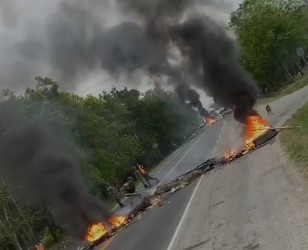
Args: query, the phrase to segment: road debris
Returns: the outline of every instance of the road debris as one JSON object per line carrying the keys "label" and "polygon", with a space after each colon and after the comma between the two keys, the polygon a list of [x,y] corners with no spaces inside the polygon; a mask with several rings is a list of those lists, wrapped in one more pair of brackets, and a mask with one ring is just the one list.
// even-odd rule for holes
{"label": "road debris", "polygon": [[[289,129],[301,128],[303,127],[298,125],[296,126],[287,126],[271,127],[267,127],[266,129],[270,130],[274,130]],[[252,131],[264,130],[264,128],[260,129],[254,129],[249,131]]]}
{"label": "road debris", "polygon": [[[227,164],[234,160],[239,158],[265,145],[274,137],[278,134],[278,131],[274,129],[268,129],[259,136],[250,141],[250,147],[246,147],[243,149],[223,157],[217,158],[218,157],[211,158],[207,160],[193,169],[189,171],[184,174],[179,176],[172,181],[168,183],[157,186],[155,190],[150,194],[147,195],[145,194],[140,203],[129,212],[129,214],[125,215],[125,221],[121,224],[113,227],[111,231],[106,230],[106,233],[100,238],[96,241],[92,242],[88,249],[93,249],[93,248],[112,236],[120,230],[126,227],[136,218],[138,220],[142,218],[142,214],[146,212],[156,206],[162,206],[168,198],[176,192],[185,187],[202,175],[208,173],[217,169],[222,166]],[[260,245],[259,244],[255,245],[249,245],[243,249],[248,250],[255,249]],[[213,206],[216,206],[224,202],[224,199],[214,204]],[[135,193],[131,196],[136,196],[140,193]]]}

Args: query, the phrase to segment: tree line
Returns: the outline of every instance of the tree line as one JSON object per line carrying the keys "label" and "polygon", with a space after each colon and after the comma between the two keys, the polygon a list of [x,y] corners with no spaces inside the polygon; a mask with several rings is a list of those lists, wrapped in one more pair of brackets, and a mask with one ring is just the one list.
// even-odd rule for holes
{"label": "tree line", "polygon": [[[196,131],[200,120],[197,113],[190,107],[180,102],[175,93],[162,90],[152,90],[142,93],[135,89],[127,89],[119,90],[114,88],[109,92],[103,92],[97,97],[91,95],[82,97],[60,90],[57,82],[47,78],[38,77],[36,87],[27,89],[23,95],[16,95],[8,89],[3,91],[3,99],[0,105],[0,109],[10,106],[18,107],[29,120],[42,121],[56,134],[64,139],[76,156],[80,165],[80,170],[87,180],[88,185],[91,192],[102,199],[108,199],[106,187],[110,184],[120,186],[131,173],[133,164],[140,163],[150,167],[156,164],[181,144]],[[237,10],[232,13],[229,27],[234,33],[243,53],[242,58],[242,64],[253,76],[256,80],[263,93],[275,91],[293,82],[298,74],[304,74],[303,70],[308,64],[307,50],[308,46],[308,2],[303,0],[244,0]],[[41,239],[46,234],[57,240],[61,234],[61,228],[55,224],[49,210],[48,204],[40,208],[34,207],[17,199],[4,179],[0,179],[0,243],[1,249],[28,249]]]}
{"label": "tree line", "polygon": [[[90,95],[82,97],[60,90],[57,82],[47,78],[38,77],[36,87],[27,89],[24,94],[18,96],[9,90],[4,90],[0,110],[9,107],[17,108],[28,120],[35,121],[41,121],[56,135],[62,138],[79,161],[80,165],[80,170],[85,177],[91,192],[105,201],[108,197],[106,189],[107,185],[121,186],[128,176],[132,174],[132,166],[137,163],[144,164],[148,167],[152,167],[178,147],[197,130],[201,117],[189,106],[180,102],[179,98],[173,92],[161,90],[149,90],[145,94],[135,89],[127,89],[119,90],[114,88],[109,92],[103,92],[97,97]],[[0,187],[0,241],[1,249],[21,249],[41,238],[45,229],[56,239],[59,234],[60,227],[54,224],[47,205],[43,208],[35,208],[28,204],[16,200],[6,182],[2,180]]]}
{"label": "tree line", "polygon": [[308,65],[307,48],[308,50],[308,2],[304,0],[245,0],[236,11],[232,12],[229,27],[235,34],[238,42],[243,52],[242,59],[242,63],[247,70],[252,73],[263,93],[275,91],[280,89],[289,84],[293,83],[297,75],[304,75],[303,68]]}

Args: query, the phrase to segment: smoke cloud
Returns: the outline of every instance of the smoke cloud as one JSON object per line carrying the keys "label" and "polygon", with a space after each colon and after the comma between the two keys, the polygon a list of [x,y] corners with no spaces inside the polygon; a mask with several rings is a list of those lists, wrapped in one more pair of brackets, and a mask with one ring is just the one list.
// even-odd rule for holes
{"label": "smoke cloud", "polygon": [[20,115],[16,116],[19,112],[7,106],[2,106],[0,112],[1,124],[0,147],[0,172],[11,185],[16,188],[14,191],[27,201],[29,201],[36,206],[41,207],[48,203],[51,207],[51,212],[57,223],[65,227],[72,236],[82,239],[86,233],[89,225],[95,222],[107,220],[108,213],[103,204],[97,199],[89,194],[85,184],[79,173],[78,164],[73,156],[65,146],[65,143],[56,135],[50,132],[51,130],[46,128],[47,124],[41,124],[36,122],[22,121]]}
{"label": "smoke cloud", "polygon": [[[117,78],[122,74],[128,76],[136,69],[144,69],[144,74],[161,74],[164,66],[168,65],[168,54],[170,50],[170,42],[169,29],[186,15],[186,12],[197,6],[196,10],[201,6],[212,10],[216,8],[218,12],[228,13],[232,8],[228,1],[197,0],[191,1],[183,0],[177,1],[173,0],[165,1],[160,0],[140,1],[107,0],[103,1],[99,0],[84,1],[80,0],[61,0],[49,1],[33,0],[30,5],[20,0],[13,0],[9,1],[0,0],[0,10],[2,14],[0,18],[0,34],[3,39],[0,48],[0,83],[2,87],[8,87],[14,90],[20,90],[26,88],[32,83],[35,76],[41,75],[51,77],[61,83],[61,87],[66,90],[74,90],[78,82],[88,79],[92,72],[99,69]],[[28,12],[24,11],[25,7],[30,7]]]}
{"label": "smoke cloud", "polygon": [[[74,89],[75,83],[93,71],[99,69],[115,78],[124,74],[128,76],[137,69],[148,75],[168,78],[165,84],[172,85],[182,102],[188,102],[199,111],[201,117],[208,114],[199,100],[199,94],[193,89],[200,88],[214,98],[215,102],[233,109],[236,120],[243,123],[248,115],[254,113],[253,107],[257,96],[257,88],[251,76],[241,68],[239,50],[233,40],[227,35],[226,30],[210,17],[202,15],[196,10],[217,8],[224,1],[202,0],[127,0],[107,1],[60,0],[50,1],[34,0],[37,7],[31,8],[20,0],[1,1],[0,33],[2,40],[0,52],[0,76],[1,86],[13,88],[26,87],[34,76],[45,75],[58,80],[64,89]],[[0,152],[1,168],[10,179],[23,185],[26,192],[33,202],[39,204],[48,203],[52,204],[52,212],[59,223],[64,223],[75,236],[83,236],[89,224],[107,216],[102,204],[87,193],[85,185],[78,172],[78,165],[60,140],[49,131],[48,127],[28,122],[21,123],[16,115],[15,119],[2,118],[2,134],[0,140]],[[172,60],[174,50],[178,51],[177,61]],[[22,19],[26,8],[30,14]]]}
{"label": "smoke cloud", "polygon": [[[205,16],[190,18],[185,18],[185,10],[201,3],[197,1],[171,1],[155,0],[147,2],[131,0],[118,0],[126,11],[131,12],[136,15],[143,24],[148,37],[162,48],[163,53],[160,53],[162,60],[158,61],[150,67],[151,73],[158,74],[165,74],[169,77],[181,99],[191,99],[191,104],[195,103],[200,113],[204,112],[198,96],[188,85],[193,85],[201,87],[218,103],[222,105],[233,109],[235,119],[244,124],[247,116],[255,113],[253,107],[256,101],[258,91],[255,83],[249,74],[244,70],[240,64],[240,55],[239,50],[234,42],[227,34],[225,29],[210,18]],[[171,44],[180,50],[182,57],[182,62],[176,66],[171,66],[168,62],[168,48]],[[190,80],[189,84],[186,79]]]}
{"label": "smoke cloud", "polygon": [[255,83],[250,75],[244,70],[240,64],[239,52],[233,41],[228,37],[223,29],[216,23],[206,17],[189,20],[174,28],[174,36],[182,52],[191,63],[190,64],[197,68],[202,68],[203,78],[202,86],[205,91],[214,98],[215,102],[227,107],[234,109],[234,116],[236,120],[245,123],[247,116],[255,113],[253,107],[256,101],[258,91]]}
{"label": "smoke cloud", "polygon": [[189,104],[197,109],[201,117],[209,116],[207,111],[203,106],[200,100],[200,95],[195,90],[188,87],[188,85],[184,84],[180,85],[179,84],[176,88],[176,92],[183,103],[189,102]]}

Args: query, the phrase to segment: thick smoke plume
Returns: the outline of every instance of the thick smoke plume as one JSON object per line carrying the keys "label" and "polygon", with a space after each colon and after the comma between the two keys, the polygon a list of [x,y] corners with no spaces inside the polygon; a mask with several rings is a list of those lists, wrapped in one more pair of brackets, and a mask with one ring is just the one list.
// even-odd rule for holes
{"label": "thick smoke plume", "polygon": [[[257,94],[257,89],[249,74],[244,71],[239,62],[240,58],[238,49],[224,29],[210,18],[199,15],[192,15],[195,9],[217,6],[216,1],[210,0],[124,0],[111,1],[91,0],[65,0],[45,1],[53,4],[52,12],[47,8],[40,12],[42,21],[29,18],[30,25],[24,27],[19,17],[24,12],[24,7],[17,11],[17,0],[5,1],[5,9],[0,11],[7,14],[0,17],[8,32],[3,33],[2,46],[0,66],[1,86],[15,87],[28,82],[35,76],[44,74],[60,81],[64,89],[72,89],[72,84],[98,68],[116,78],[123,74],[129,75],[136,69],[142,70],[145,75],[163,76],[167,77],[167,84],[172,85],[183,102],[188,102],[197,109],[202,116],[207,115],[207,111],[202,106],[194,87],[201,88],[214,98],[214,100],[224,106],[234,109],[236,119],[241,122],[245,122],[245,118],[252,113]],[[62,143],[43,126],[31,123],[21,123],[18,119],[3,125],[0,141],[0,152],[1,168],[8,178],[23,186],[27,196],[36,204],[48,203],[52,205],[53,214],[60,224],[64,223],[74,235],[83,236],[89,224],[107,215],[101,204],[86,192],[85,185],[79,175],[77,164]],[[179,52],[177,63],[171,62],[173,48]],[[112,20],[110,13],[118,13],[116,20]],[[33,15],[33,8],[26,6]],[[14,30],[16,38],[11,42]],[[39,4],[43,0],[34,0]]]}
{"label": "thick smoke plume", "polygon": [[[233,40],[228,36],[225,29],[208,17],[189,18],[183,19],[186,9],[191,8],[199,3],[196,1],[171,1],[155,0],[151,1],[119,0],[124,8],[137,16],[142,22],[144,26],[146,35],[166,50],[159,55],[166,56],[158,65],[152,65],[155,74],[167,74],[171,79],[180,97],[191,97],[195,103],[199,106],[198,97],[187,85],[195,85],[203,88],[207,93],[213,97],[216,102],[222,105],[233,109],[235,119],[245,124],[247,116],[255,113],[253,107],[257,98],[257,87],[250,75],[245,71],[240,64],[240,60],[239,51]],[[171,43],[179,49],[182,55],[182,61],[181,65],[177,67],[173,67],[168,64],[167,49]],[[191,79],[191,82],[183,82],[183,79]]]}
{"label": "thick smoke plume", "polygon": [[245,123],[247,116],[255,113],[253,107],[257,98],[257,88],[251,76],[244,70],[240,64],[239,52],[234,43],[225,33],[223,29],[209,18],[199,18],[190,20],[178,26],[174,29],[174,35],[178,45],[182,52],[195,67],[202,69],[203,77],[202,85],[204,90],[213,97],[216,102],[226,107],[234,109],[234,117],[239,121]]}
{"label": "thick smoke plume", "polygon": [[[18,38],[13,43],[9,39],[14,32],[8,32],[3,41],[4,47],[1,57],[6,59],[6,63],[0,61],[1,84],[8,84],[12,86],[22,83],[28,83],[34,76],[43,74],[58,80],[64,89],[73,89],[73,84],[99,68],[103,71],[116,78],[122,75],[129,76],[135,69],[142,70],[145,75],[167,76],[174,89],[179,92],[179,86],[185,86],[180,92],[191,89],[192,85],[202,88],[214,97],[216,101],[228,107],[236,108],[236,118],[241,120],[246,108],[254,103],[255,96],[250,77],[240,68],[238,54],[232,40],[225,34],[225,30],[210,19],[202,17],[198,14],[193,14],[199,9],[227,8],[226,1],[200,0],[124,0],[110,1],[92,0],[88,1],[78,0],[58,0],[50,4],[50,11],[46,11],[37,22],[28,22],[32,25],[24,27],[18,25],[21,21],[18,16],[22,14],[22,9],[18,10],[18,0],[12,0],[6,7],[12,15],[3,19],[8,31],[15,28]],[[173,46],[180,50],[181,55],[176,65],[170,63],[170,56]],[[201,17],[192,21],[188,17],[197,15]],[[14,64],[14,74],[9,70]],[[22,27],[21,33],[16,27]]]}
{"label": "thick smoke plume", "polygon": [[72,236],[82,239],[87,231],[89,225],[95,222],[106,220],[108,214],[102,203],[97,199],[89,194],[85,185],[78,171],[78,164],[59,138],[51,133],[46,129],[46,125],[29,122],[21,122],[21,116],[16,117],[12,113],[10,108],[10,114],[6,114],[2,108],[1,114],[0,157],[1,169],[0,170],[1,174],[12,186],[17,187],[14,191],[27,201],[40,208],[47,204],[51,206],[51,211],[57,223],[64,226]]}
{"label": "thick smoke plume", "polygon": [[200,116],[204,117],[209,115],[205,108],[203,106],[200,100],[200,95],[193,89],[189,88],[186,84],[181,84],[183,85],[179,85],[176,87],[176,91],[180,99],[183,103],[189,102],[189,104],[197,109],[200,115]]}

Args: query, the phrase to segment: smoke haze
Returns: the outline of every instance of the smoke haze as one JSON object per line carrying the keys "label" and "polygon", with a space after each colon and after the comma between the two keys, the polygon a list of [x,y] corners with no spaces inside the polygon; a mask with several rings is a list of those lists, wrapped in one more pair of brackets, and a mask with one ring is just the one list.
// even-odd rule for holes
{"label": "smoke haze", "polygon": [[102,203],[97,199],[89,194],[85,184],[80,175],[78,164],[61,139],[49,129],[47,124],[32,122],[22,119],[22,115],[17,108],[10,105],[2,104],[0,111],[1,124],[0,147],[0,169],[1,175],[16,189],[12,190],[21,198],[31,202],[34,205],[42,208],[46,204],[50,204],[52,214],[56,221],[58,223],[68,230],[72,236],[82,239],[86,233],[89,225],[95,222],[102,221],[106,221],[109,214]]}
{"label": "smoke haze", "polygon": [[250,114],[254,113],[253,108],[257,98],[257,87],[251,76],[244,70],[240,64],[239,51],[235,44],[226,34],[223,28],[207,17],[203,17],[189,20],[183,24],[178,26],[174,29],[174,35],[178,45],[183,53],[188,59],[192,68],[202,68],[203,77],[202,84],[203,88],[208,94],[214,98],[214,101],[226,107],[233,108],[235,120],[245,123],[245,118]]}
{"label": "smoke haze", "polygon": [[[144,29],[146,25],[160,24],[166,21],[166,17],[176,20],[179,16],[183,16],[184,9],[193,7],[196,2],[205,6],[204,10],[209,8],[227,16],[234,7],[234,1],[221,0],[213,1],[208,0],[200,1],[134,1],[92,0],[88,1],[74,0],[58,0],[50,1],[34,0],[30,2],[23,0],[0,0],[0,35],[1,39],[0,52],[0,87],[7,87],[18,91],[23,90],[33,84],[34,77],[40,75],[50,77],[60,82],[63,89],[73,91],[79,83],[86,79],[91,79],[91,73],[100,69],[104,80],[107,71],[115,68],[105,64],[115,52],[116,54],[112,59],[113,63],[118,58],[123,58],[121,53],[128,57],[136,57],[126,53],[126,43],[131,45],[127,46],[131,52],[133,45],[138,56],[139,47],[144,42],[135,44],[136,38],[141,33],[118,32],[125,26],[122,22],[134,22],[134,26],[142,26],[134,29]],[[159,55],[155,51],[157,47],[166,45],[155,39],[155,45],[151,51],[152,56]],[[131,59],[131,64],[125,68],[131,70],[135,65],[135,59]],[[142,18],[139,13],[144,10],[149,19]],[[113,38],[109,37],[109,32],[120,34]],[[156,22],[159,16],[163,18],[160,22]],[[153,34],[148,38],[153,38]],[[120,70],[115,70],[117,74]],[[123,70],[123,62],[121,66]]]}
{"label": "smoke haze", "polygon": [[[230,7],[225,1],[203,0],[104,0],[63,0],[49,1],[35,0],[30,2],[23,0],[0,0],[1,11],[0,80],[1,87],[9,87],[14,90],[23,89],[29,86],[36,75],[43,75],[58,80],[64,90],[74,90],[79,82],[94,71],[99,70],[115,79],[123,77],[128,80],[137,69],[145,76],[166,78],[168,80],[156,83],[160,87],[172,86],[182,101],[187,102],[198,110],[202,117],[207,114],[195,89],[201,89],[211,96],[217,103],[235,110],[234,116],[237,121],[244,122],[247,115],[251,114],[257,97],[257,88],[251,76],[241,68],[239,50],[224,28],[210,17],[203,15],[213,9],[224,12]],[[0,154],[1,166],[10,179],[21,183],[25,186],[25,190],[34,203],[52,203],[53,213],[58,222],[65,224],[73,234],[81,237],[90,223],[107,215],[100,203],[87,193],[85,185],[79,175],[77,164],[60,139],[52,135],[48,128],[41,125],[27,122],[21,123],[14,112],[6,124],[2,124],[3,134],[0,139]]]}

